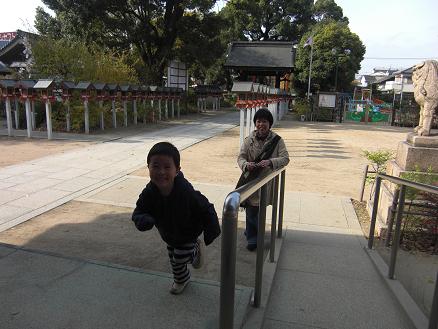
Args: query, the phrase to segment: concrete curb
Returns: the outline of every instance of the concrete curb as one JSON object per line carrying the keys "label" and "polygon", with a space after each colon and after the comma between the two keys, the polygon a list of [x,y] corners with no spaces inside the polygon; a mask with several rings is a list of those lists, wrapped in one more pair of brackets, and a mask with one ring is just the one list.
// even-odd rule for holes
{"label": "concrete curb", "polygon": [[[358,236],[358,240],[369,257],[380,276],[394,296],[397,301],[400,305],[411,322],[417,329],[428,329],[428,320],[427,318],[414,301],[407,291],[399,281],[390,279],[387,276],[388,270],[388,266],[376,250],[372,249],[370,250],[367,245],[368,241],[363,235],[361,231],[360,232],[360,236]],[[361,229],[359,224],[353,206],[349,200],[343,204],[349,225],[353,226],[356,233]]]}
{"label": "concrete curb", "polygon": [[[272,286],[275,275],[277,270],[278,262],[281,252],[283,241],[288,228],[284,227],[283,234],[283,238],[276,238],[275,244],[276,248],[275,249],[274,261],[272,264],[269,260],[269,252],[268,252],[264,263],[263,272],[261,303],[259,308],[255,308],[249,305],[246,313],[246,317],[242,329],[248,329],[263,328],[264,321],[264,317],[269,300]],[[253,295],[250,299],[253,300]]]}
{"label": "concrete curb", "polygon": [[365,252],[367,253],[382,279],[386,284],[402,308],[405,312],[407,316],[414,326],[418,329],[428,329],[428,319],[421,310],[400,282],[396,279],[392,280],[387,277],[388,269],[387,265],[377,251],[368,249],[368,247],[364,247]]}

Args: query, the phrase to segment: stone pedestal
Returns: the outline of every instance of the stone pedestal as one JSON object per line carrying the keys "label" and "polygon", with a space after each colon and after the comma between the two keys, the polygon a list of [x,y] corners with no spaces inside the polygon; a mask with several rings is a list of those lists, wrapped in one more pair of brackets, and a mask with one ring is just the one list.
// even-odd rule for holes
{"label": "stone pedestal", "polygon": [[[399,143],[395,161],[400,168],[404,171],[417,171],[417,167],[420,172],[426,172],[430,166],[433,172],[438,172],[438,136],[425,137],[417,136],[413,133],[407,134],[407,140]],[[390,175],[394,175],[389,172],[387,173]]]}
{"label": "stone pedestal", "polygon": [[[432,173],[438,173],[438,135],[425,137],[418,136],[414,133],[409,133],[405,141],[399,143],[395,159],[390,162],[387,167],[387,174],[393,176],[400,177],[403,173],[411,171],[422,172],[427,173],[431,168]],[[376,228],[379,235],[383,235],[386,229],[392,203],[397,185],[384,180],[382,182],[379,203],[378,216],[376,224]],[[368,205],[370,215],[372,210],[372,200]]]}

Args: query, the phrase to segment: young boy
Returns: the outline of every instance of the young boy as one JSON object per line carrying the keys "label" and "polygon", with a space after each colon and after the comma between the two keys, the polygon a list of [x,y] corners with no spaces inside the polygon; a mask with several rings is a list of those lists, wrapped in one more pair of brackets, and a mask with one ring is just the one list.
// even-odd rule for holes
{"label": "young boy", "polygon": [[133,213],[132,218],[137,229],[141,231],[151,230],[154,225],[158,230],[161,237],[167,244],[168,253],[174,277],[174,281],[170,290],[172,294],[181,294],[190,280],[190,272],[187,265],[191,263],[194,268],[200,268],[203,263],[203,246],[199,236],[204,232],[204,241],[207,246],[215,240],[220,234],[220,228],[217,215],[213,206],[204,195],[197,191],[193,187],[184,177],[180,169],[180,155],[178,149],[169,142],[159,142],[152,147],[147,156],[147,164],[149,171],[150,181],[140,195]]}

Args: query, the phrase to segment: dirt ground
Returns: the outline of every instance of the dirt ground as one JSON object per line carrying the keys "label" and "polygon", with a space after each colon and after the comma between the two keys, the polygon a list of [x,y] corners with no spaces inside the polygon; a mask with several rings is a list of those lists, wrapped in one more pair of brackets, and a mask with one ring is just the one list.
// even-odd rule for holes
{"label": "dirt ground", "polygon": [[[288,114],[274,129],[284,139],[290,155],[291,161],[286,171],[286,190],[338,195],[357,198],[361,184],[363,167],[367,162],[361,155],[362,150],[388,149],[396,152],[398,142],[405,140],[407,134],[412,129],[395,127],[352,124],[318,123],[294,121]],[[236,159],[239,149],[239,129],[236,127],[217,136],[194,145],[181,152],[181,166],[184,173],[190,180],[197,182],[219,184],[235,184],[240,174]],[[94,142],[36,139],[0,137],[0,167],[11,165],[56,153],[63,153],[75,148],[86,147]],[[137,175],[148,175],[146,168],[133,173]],[[124,135],[129,134],[129,130],[123,129],[119,134]],[[135,128],[131,128],[133,133],[137,132]]]}
{"label": "dirt ground", "polygon": [[[0,234],[0,242],[76,257],[165,272],[170,270],[162,243],[156,231],[146,236],[135,230],[130,220],[132,209],[110,205],[85,202],[71,201]],[[357,200],[362,180],[362,170],[367,161],[361,156],[362,150],[386,149],[396,151],[398,143],[406,139],[406,135],[413,129],[367,125],[302,122],[294,121],[287,115],[274,129],[284,139],[289,152],[291,161],[286,170],[286,189],[290,191],[301,191],[322,194],[346,196]],[[193,182],[234,185],[240,174],[236,159],[239,148],[239,128],[234,128],[217,136],[194,145],[181,152],[181,166],[186,177]],[[74,148],[87,147],[91,142],[0,137],[0,167],[11,165],[56,153],[67,152]],[[245,249],[242,224],[239,222],[236,282],[252,287],[254,278],[252,274],[255,262],[254,254]],[[413,262],[420,270],[424,289],[420,289],[414,284],[420,306],[425,298],[429,300],[432,282],[430,268],[436,269],[436,257],[417,257],[413,260],[403,257],[410,261],[400,262],[408,274]],[[217,281],[219,272],[220,238],[208,250],[206,266],[199,270],[194,271],[194,276]],[[149,176],[145,167],[130,174],[142,176]],[[418,282],[418,278],[407,277],[406,281]],[[125,129],[120,136],[125,136],[130,133]],[[368,229],[364,228],[365,236]],[[426,313],[428,307],[423,307]],[[365,192],[365,199],[369,192]]]}
{"label": "dirt ground", "polygon": [[[157,233],[146,236],[135,230],[130,220],[132,209],[111,205],[86,202],[71,201],[0,234],[0,242],[57,253],[68,256],[90,259],[159,271],[168,271],[167,256]],[[410,129],[347,124],[297,122],[287,116],[274,129],[284,139],[290,154],[291,161],[286,171],[286,189],[292,191],[301,191],[350,197],[357,197],[362,179],[362,170],[366,161],[361,155],[362,149],[373,150],[383,148],[396,150],[398,142],[403,140]],[[236,127],[217,136],[193,145],[181,152],[181,164],[184,174],[193,182],[229,185],[235,185],[240,173],[236,160],[239,149],[239,129]],[[59,152],[65,152],[75,147],[87,147],[90,143],[81,142],[53,141],[19,138],[14,139],[2,138],[0,142],[0,162],[3,166]],[[252,269],[255,261],[254,253],[246,251],[242,228],[239,228],[237,282],[246,285],[252,285],[253,281]],[[208,279],[217,280],[220,245],[219,238],[208,252],[209,265],[197,272],[196,276]],[[132,175],[148,176],[146,167],[132,173]]]}
{"label": "dirt ground", "polygon": [[[357,198],[359,193],[363,175],[363,168],[367,161],[361,154],[363,150],[389,149],[395,152],[399,142],[405,140],[410,128],[400,128],[384,126],[372,126],[352,124],[312,123],[294,121],[287,115],[274,129],[284,139],[289,152],[291,161],[286,170],[286,189],[292,191],[302,191],[323,194],[339,195]],[[181,167],[186,177],[196,182],[234,185],[240,175],[236,160],[239,149],[239,128],[234,128],[215,137],[192,146],[181,152]],[[143,168],[133,174],[148,176],[147,169]]]}
{"label": "dirt ground", "polygon": [[37,138],[30,139],[23,137],[14,137],[0,136],[0,168],[3,167],[39,158],[56,153],[63,153],[73,149],[87,146],[94,143],[92,142],[86,142],[62,140],[58,140],[36,139]]}

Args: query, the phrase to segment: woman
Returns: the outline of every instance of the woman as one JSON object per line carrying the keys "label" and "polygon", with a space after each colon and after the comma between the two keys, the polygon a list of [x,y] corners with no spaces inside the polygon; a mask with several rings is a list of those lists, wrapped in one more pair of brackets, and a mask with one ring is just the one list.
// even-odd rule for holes
{"label": "woman", "polygon": [[[265,108],[261,108],[255,113],[254,118],[255,130],[245,140],[241,148],[238,158],[238,164],[243,172],[251,172],[256,171],[258,176],[285,166],[289,163],[289,155],[284,142],[278,135],[271,130],[273,122],[273,117],[269,110]],[[247,250],[254,251],[257,247],[258,216],[259,212],[259,193],[257,192],[250,196],[245,203],[246,213],[246,228],[245,233],[247,241]],[[261,152],[272,153],[265,159],[260,159]],[[273,147],[273,152],[265,152],[268,147]]]}

